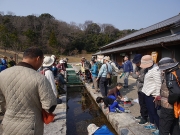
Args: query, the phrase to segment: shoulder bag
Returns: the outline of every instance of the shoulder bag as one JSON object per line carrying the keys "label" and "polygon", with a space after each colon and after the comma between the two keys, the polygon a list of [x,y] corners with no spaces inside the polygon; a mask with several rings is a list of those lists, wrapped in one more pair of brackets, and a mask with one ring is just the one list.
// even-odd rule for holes
{"label": "shoulder bag", "polygon": [[107,73],[106,78],[111,78],[111,75],[108,70],[108,65],[106,64],[107,69]]}

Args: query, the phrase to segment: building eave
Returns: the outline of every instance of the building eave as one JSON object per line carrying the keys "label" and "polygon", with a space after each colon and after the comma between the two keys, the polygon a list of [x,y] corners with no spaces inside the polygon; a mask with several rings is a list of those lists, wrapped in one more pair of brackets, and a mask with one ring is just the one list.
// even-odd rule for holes
{"label": "building eave", "polygon": [[112,53],[120,51],[124,51],[126,50],[133,49],[137,48],[135,49],[142,47],[147,47],[155,45],[156,45],[160,44],[159,45],[163,43],[167,43],[171,42],[180,41],[180,34],[175,34],[173,35],[164,37],[148,41],[135,44],[131,45],[124,46],[116,48],[110,49],[104,51],[100,51],[94,54],[94,55],[105,54]]}

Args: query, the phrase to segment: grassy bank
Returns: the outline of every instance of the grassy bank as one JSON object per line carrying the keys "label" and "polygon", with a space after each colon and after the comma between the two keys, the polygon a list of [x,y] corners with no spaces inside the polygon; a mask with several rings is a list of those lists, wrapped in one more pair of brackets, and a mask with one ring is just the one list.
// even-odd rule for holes
{"label": "grassy bank", "polygon": [[69,61],[69,63],[80,62],[82,57],[85,57],[89,62],[91,60],[92,56],[92,54],[77,54],[79,55],[71,56],[60,56],[60,58],[64,58],[65,57],[69,59],[68,63]]}
{"label": "grassy bank", "polygon": [[[70,60],[68,62],[72,63],[76,62],[80,62],[81,58],[84,57],[88,60],[91,60],[92,54],[77,54],[79,55],[71,56],[66,56],[64,55],[59,57],[61,58],[57,58],[60,60],[62,58],[67,58]],[[0,49],[0,57],[1,57],[5,56],[9,58],[11,56],[15,57],[13,56],[15,56],[15,52],[13,51],[8,50],[4,51],[3,49]],[[18,55],[18,62],[22,60],[23,53],[21,51]],[[46,54],[46,56],[51,56],[51,54]]]}

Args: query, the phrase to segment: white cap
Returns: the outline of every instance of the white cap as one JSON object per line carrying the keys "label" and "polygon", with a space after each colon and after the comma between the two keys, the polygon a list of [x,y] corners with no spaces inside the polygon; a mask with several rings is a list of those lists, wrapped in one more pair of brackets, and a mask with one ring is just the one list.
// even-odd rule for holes
{"label": "white cap", "polygon": [[93,135],[93,134],[99,127],[92,123],[93,124],[91,124],[87,127],[88,133],[88,135]]}
{"label": "white cap", "polygon": [[61,64],[65,62],[62,60],[59,61],[60,65]]}

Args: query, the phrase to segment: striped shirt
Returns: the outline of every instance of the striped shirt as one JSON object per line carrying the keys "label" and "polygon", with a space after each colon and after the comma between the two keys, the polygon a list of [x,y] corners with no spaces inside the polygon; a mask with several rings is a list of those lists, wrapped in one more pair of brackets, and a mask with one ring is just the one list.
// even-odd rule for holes
{"label": "striped shirt", "polygon": [[148,96],[153,95],[151,96],[156,96],[160,95],[161,83],[162,85],[161,80],[161,73],[158,66],[156,66],[151,69],[149,69],[145,76],[144,80],[144,84],[142,90],[142,92],[146,94]]}

